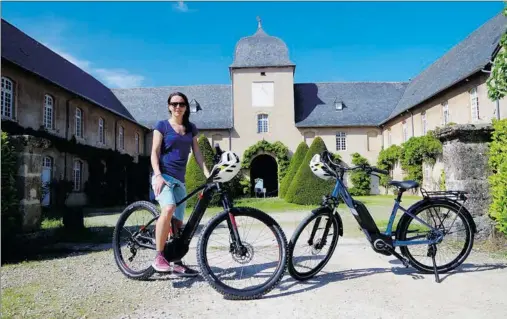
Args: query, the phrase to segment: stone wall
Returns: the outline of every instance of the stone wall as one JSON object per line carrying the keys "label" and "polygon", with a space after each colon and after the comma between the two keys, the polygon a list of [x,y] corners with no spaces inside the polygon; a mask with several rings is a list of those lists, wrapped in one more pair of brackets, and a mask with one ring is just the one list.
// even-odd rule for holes
{"label": "stone wall", "polygon": [[49,140],[27,135],[11,136],[11,141],[17,155],[17,164],[18,170],[16,178],[16,186],[18,193],[18,197],[20,200],[19,211],[22,216],[22,231],[27,232],[34,231],[39,229],[41,224],[41,209],[42,185],[41,181],[42,163],[42,151],[51,145]]}
{"label": "stone wall", "polygon": [[445,176],[446,190],[460,190],[468,192],[468,200],[465,205],[472,215],[477,225],[478,232],[477,237],[484,238],[489,236],[493,228],[493,222],[488,215],[488,208],[491,202],[489,188],[488,177],[490,173],[488,166],[488,143],[491,139],[491,134],[493,130],[492,126],[488,124],[465,124],[446,127],[435,132],[437,137],[443,142],[443,160]]}

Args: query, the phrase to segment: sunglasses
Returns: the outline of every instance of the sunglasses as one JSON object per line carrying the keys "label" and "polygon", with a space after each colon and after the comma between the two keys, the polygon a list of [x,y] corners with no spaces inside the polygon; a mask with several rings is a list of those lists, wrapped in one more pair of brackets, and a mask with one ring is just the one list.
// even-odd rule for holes
{"label": "sunglasses", "polygon": [[172,102],[168,104],[172,105],[171,106],[175,107],[179,106],[183,108],[187,106],[186,103],[182,102]]}

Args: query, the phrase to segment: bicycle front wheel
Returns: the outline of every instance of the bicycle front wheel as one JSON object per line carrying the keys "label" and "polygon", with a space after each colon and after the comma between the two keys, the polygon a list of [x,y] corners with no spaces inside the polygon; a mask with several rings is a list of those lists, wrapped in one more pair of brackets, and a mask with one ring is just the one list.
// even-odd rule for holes
{"label": "bicycle front wheel", "polygon": [[[197,249],[197,259],[203,276],[214,289],[229,299],[256,299],[268,293],[279,284],[286,270],[287,264],[287,241],[283,230],[273,218],[259,210],[247,207],[237,207],[229,210],[233,217],[231,221],[228,212],[222,212],[211,219],[205,227],[200,238]],[[245,278],[250,275],[260,283],[242,287],[233,287],[233,280],[239,276],[239,285],[246,283]],[[236,247],[231,227],[236,227],[241,241],[240,247]],[[259,261],[258,265],[252,265],[248,268],[245,267],[255,261]],[[232,266],[224,266],[224,262],[231,262]],[[256,225],[252,225],[253,222],[260,222]]]}
{"label": "bicycle front wheel", "polygon": [[[329,261],[334,252],[338,241],[339,231],[339,222],[332,212],[325,208],[313,213],[304,219],[298,226],[293,235],[289,244],[289,261],[288,270],[290,275],[295,279],[300,281],[304,281],[313,277],[324,268]],[[303,252],[301,257],[294,257],[300,248]],[[317,257],[317,262],[311,263],[311,257]],[[322,252],[322,256],[317,256]],[[325,250],[326,246],[329,249]]]}

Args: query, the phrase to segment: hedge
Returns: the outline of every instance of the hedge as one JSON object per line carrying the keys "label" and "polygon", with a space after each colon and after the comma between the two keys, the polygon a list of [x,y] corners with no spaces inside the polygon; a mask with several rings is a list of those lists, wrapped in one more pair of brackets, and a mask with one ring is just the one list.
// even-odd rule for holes
{"label": "hedge", "polygon": [[16,187],[17,160],[17,156],[14,148],[10,143],[8,134],[5,132],[1,132],[1,189],[1,207],[2,239],[2,245],[9,241],[6,239],[20,232],[22,227],[22,216],[19,210],[19,201],[20,201]]}
{"label": "hedge", "polygon": [[495,220],[497,229],[504,234],[507,235],[507,119],[499,120],[493,119],[493,126],[494,130],[492,136],[492,140],[489,149],[489,156],[488,163],[492,172],[488,179],[489,181],[492,200],[489,210],[490,217]]}
{"label": "hedge", "polygon": [[[188,193],[192,192],[195,188],[205,183],[206,179],[193,154],[192,155],[187,166],[186,177],[186,188]],[[214,160],[215,152],[208,140],[204,135],[200,135],[198,142],[200,150],[204,159],[205,164],[210,172],[214,164]],[[242,184],[243,180],[241,172],[233,178],[230,182],[222,184],[223,189],[225,190],[232,199],[242,196],[244,193],[244,188]],[[187,207],[194,207],[197,202],[197,195],[195,195],[187,200]],[[221,204],[218,194],[215,195],[210,203],[210,206],[220,206]]]}
{"label": "hedge", "polygon": [[[195,189],[206,182],[206,178],[203,172],[199,166],[197,162],[194,154],[192,152],[191,158],[187,166],[187,169],[185,177],[186,188],[188,193],[192,192]],[[208,139],[204,135],[200,135],[198,139],[199,148],[204,160],[204,163],[210,172],[213,165],[213,160],[214,152]],[[188,199],[186,203],[187,207],[192,207],[196,204],[197,200],[197,195],[195,195]],[[214,204],[218,201],[215,197],[213,200]]]}
{"label": "hedge", "polygon": [[309,148],[306,142],[301,142],[298,146],[295,152],[290,161],[290,164],[287,173],[281,182],[280,188],[279,197],[283,198],[286,194],[288,189],[302,162]]}
{"label": "hedge", "polygon": [[334,180],[324,181],[314,175],[309,166],[309,162],[314,155],[322,153],[326,148],[325,144],[321,137],[316,137],[312,143],[303,160],[286,194],[285,198],[286,202],[304,205],[316,205],[320,204],[322,197],[330,192],[334,184]]}
{"label": "hedge", "polygon": [[[356,170],[351,173],[351,181],[353,185],[349,190],[350,194],[353,196],[364,196],[370,194],[370,184],[371,182],[369,174],[361,170]],[[368,160],[360,155],[360,154],[356,152],[352,154],[352,164],[355,166],[366,164],[369,165]]]}

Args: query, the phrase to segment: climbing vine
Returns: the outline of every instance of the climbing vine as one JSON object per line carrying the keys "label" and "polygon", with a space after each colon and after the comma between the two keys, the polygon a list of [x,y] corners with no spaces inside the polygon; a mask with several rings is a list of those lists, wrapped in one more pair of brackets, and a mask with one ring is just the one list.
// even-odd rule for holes
{"label": "climbing vine", "polygon": [[[49,140],[52,147],[62,153],[67,153],[75,155],[88,162],[89,179],[84,186],[84,190],[88,197],[91,205],[98,205],[102,206],[123,204],[143,197],[149,186],[146,177],[149,173],[149,160],[145,157],[140,157],[139,163],[135,163],[133,157],[128,154],[123,154],[115,150],[99,148],[88,145],[78,143],[75,137],[68,139],[55,135],[47,131],[42,127],[36,130],[28,127],[23,127],[15,122],[6,120],[2,122],[2,130],[12,135],[29,135]],[[104,168],[103,161],[106,164]]]}
{"label": "climbing vine", "polygon": [[381,169],[389,171],[391,173],[388,175],[379,175],[381,176],[380,180],[380,184],[385,188],[387,194],[388,188],[388,184],[392,179],[392,172],[396,163],[400,160],[402,152],[402,147],[397,145],[392,145],[386,149],[382,149],[379,154],[377,161],[377,167]]}
{"label": "climbing vine", "polygon": [[430,132],[426,135],[417,137],[412,137],[402,145],[401,160],[402,169],[408,174],[408,178],[416,181],[422,184],[423,178],[423,170],[422,166],[423,162],[434,165],[438,156],[442,153],[442,143],[436,138],[432,132]]}
{"label": "climbing vine", "polygon": [[262,140],[249,147],[243,154],[242,167],[249,170],[253,157],[259,152],[271,153],[275,155],[277,160],[278,166],[278,174],[279,180],[284,179],[288,167],[290,163],[289,156],[289,149],[282,142],[278,141],[271,143],[265,140]]}

